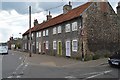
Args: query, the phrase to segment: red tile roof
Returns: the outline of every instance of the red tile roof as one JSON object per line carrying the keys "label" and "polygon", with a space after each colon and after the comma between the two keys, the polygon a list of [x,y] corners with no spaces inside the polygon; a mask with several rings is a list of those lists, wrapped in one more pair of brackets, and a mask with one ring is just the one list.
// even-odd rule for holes
{"label": "red tile roof", "polygon": [[[61,14],[58,16],[51,19],[50,20],[37,25],[38,26],[36,26],[32,28],[31,29],[32,32],[41,30],[42,29],[47,28],[52,26],[63,22],[66,21],[73,19],[80,16],[80,14],[92,4],[92,2],[88,2],[84,4],[71,10],[65,14]],[[23,35],[30,33],[29,32],[29,30],[27,30]]]}

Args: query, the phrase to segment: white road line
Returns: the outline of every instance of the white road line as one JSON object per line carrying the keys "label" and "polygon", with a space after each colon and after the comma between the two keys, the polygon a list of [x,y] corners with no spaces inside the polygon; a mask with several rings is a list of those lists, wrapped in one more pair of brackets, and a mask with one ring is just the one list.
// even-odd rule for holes
{"label": "white road line", "polygon": [[22,76],[16,76],[16,78],[20,78]]}
{"label": "white road line", "polygon": [[19,57],[20,61],[22,58],[23,57]]}
{"label": "white road line", "polygon": [[[23,66],[23,67],[21,71],[22,73],[21,74],[23,74],[23,72],[26,68],[28,66],[28,63],[26,63],[26,59],[28,58],[25,55],[21,63],[16,69],[15,71],[16,71],[21,67]],[[12,73],[13,76],[9,76],[7,78],[13,78],[13,76],[16,76],[16,78],[20,78],[21,76],[18,75],[16,72],[14,72]],[[22,57],[19,57],[20,60],[22,59]],[[14,53],[11,54],[14,55]],[[23,65],[24,65],[24,66]]]}
{"label": "white road line", "polygon": [[81,74],[82,75],[89,75],[101,73],[102,72],[90,72],[92,73]]}
{"label": "white road line", "polygon": [[15,69],[17,70],[24,64],[22,63]]}
{"label": "white road line", "polygon": [[75,78],[77,77],[71,76],[67,76],[64,78]]}
{"label": "white road line", "polygon": [[107,71],[102,72],[98,74],[97,74],[87,77],[87,79],[96,77],[101,75],[106,74],[112,71],[113,70],[109,70]]}
{"label": "white road line", "polygon": [[9,76],[6,78],[13,78],[13,76]]}

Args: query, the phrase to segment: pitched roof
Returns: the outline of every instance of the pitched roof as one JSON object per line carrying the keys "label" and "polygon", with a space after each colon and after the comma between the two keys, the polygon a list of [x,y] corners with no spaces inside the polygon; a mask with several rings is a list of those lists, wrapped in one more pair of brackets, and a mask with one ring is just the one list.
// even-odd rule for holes
{"label": "pitched roof", "polygon": [[[37,25],[38,26],[36,26],[32,28],[31,29],[32,32],[42,30],[42,29],[50,27],[54,25],[59,24],[65,21],[66,21],[79,17],[82,12],[89,7],[92,3],[93,2],[88,2],[84,4],[73,9],[69,11],[65,14],[61,14],[56,17],[53,18],[48,21],[42,23]],[[29,33],[29,30],[28,30],[22,35],[25,35]]]}

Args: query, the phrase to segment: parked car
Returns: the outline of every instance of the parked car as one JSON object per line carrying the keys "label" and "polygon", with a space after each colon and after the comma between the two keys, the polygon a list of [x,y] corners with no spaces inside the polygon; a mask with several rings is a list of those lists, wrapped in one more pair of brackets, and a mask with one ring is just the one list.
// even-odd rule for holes
{"label": "parked car", "polygon": [[108,58],[108,62],[110,66],[116,66],[120,67],[120,50],[119,50],[117,51],[113,54],[113,55]]}
{"label": "parked car", "polygon": [[0,54],[4,55],[2,54],[8,54],[8,48],[7,43],[0,43]]}

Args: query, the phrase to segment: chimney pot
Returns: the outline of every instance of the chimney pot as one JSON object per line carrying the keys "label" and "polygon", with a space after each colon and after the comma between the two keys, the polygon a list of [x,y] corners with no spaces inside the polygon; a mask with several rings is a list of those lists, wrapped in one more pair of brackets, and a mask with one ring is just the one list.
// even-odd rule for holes
{"label": "chimney pot", "polygon": [[48,20],[52,19],[52,16],[49,10],[49,15],[45,16],[47,17],[47,21]]}

